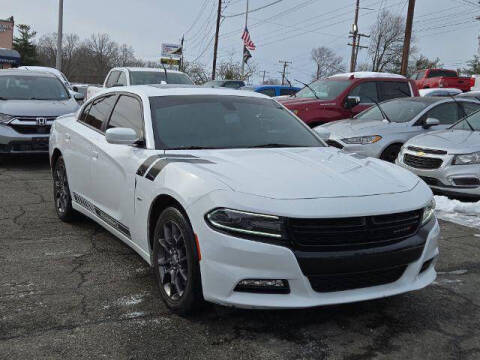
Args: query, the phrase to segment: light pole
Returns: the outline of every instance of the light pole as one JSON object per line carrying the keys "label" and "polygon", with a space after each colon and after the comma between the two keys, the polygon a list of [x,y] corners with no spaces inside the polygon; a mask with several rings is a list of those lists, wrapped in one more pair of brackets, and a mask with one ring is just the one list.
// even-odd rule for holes
{"label": "light pole", "polygon": [[59,5],[58,22],[57,43],[56,69],[60,71],[61,71],[62,63],[62,46],[63,24],[63,0],[59,0]]}

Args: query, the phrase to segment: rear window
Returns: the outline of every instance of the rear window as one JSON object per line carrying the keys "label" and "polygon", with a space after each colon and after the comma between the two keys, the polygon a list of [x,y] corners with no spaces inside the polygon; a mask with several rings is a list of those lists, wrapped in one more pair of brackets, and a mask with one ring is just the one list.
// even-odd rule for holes
{"label": "rear window", "polygon": [[408,97],[411,95],[410,88],[407,82],[383,81],[385,82],[379,82],[380,100],[382,101],[389,100],[402,97]]}
{"label": "rear window", "polygon": [[451,70],[430,70],[428,76],[429,78],[438,77],[456,77],[458,76],[456,72]]}
{"label": "rear window", "polygon": [[193,83],[189,77],[182,73],[174,73],[168,72],[166,77],[164,71],[130,71],[130,81],[131,85],[141,85],[160,84],[164,81],[169,84],[179,84],[192,85]]}

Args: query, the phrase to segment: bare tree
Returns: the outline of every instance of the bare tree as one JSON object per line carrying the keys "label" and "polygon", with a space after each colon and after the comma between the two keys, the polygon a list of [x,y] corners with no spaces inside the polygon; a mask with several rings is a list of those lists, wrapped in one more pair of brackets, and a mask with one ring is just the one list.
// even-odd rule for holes
{"label": "bare tree", "polygon": [[119,54],[119,47],[117,43],[111,40],[108,34],[94,34],[86,43],[90,59],[93,66],[94,74],[99,78],[104,78],[111,68],[117,65]]}
{"label": "bare tree", "polygon": [[241,65],[233,61],[233,59],[228,59],[230,60],[225,60],[220,63],[217,68],[217,74],[219,78],[226,80],[248,80],[256,71],[256,65],[251,62],[246,66],[245,71],[242,77],[241,70]]}
{"label": "bare tree", "polygon": [[280,85],[281,83],[282,82],[278,79],[272,78],[268,78],[262,83],[265,85]]}
{"label": "bare tree", "polygon": [[[371,70],[380,72],[384,71],[399,72],[401,64],[404,37],[405,23],[405,18],[402,16],[395,15],[387,10],[383,10],[381,14],[378,16],[377,21],[370,29],[370,43],[368,52],[371,62]],[[414,46],[411,46],[411,55],[416,51]]]}
{"label": "bare tree", "polygon": [[208,81],[210,79],[210,75],[204,65],[199,63],[185,61],[183,67],[183,71],[192,79],[194,83],[199,85],[204,83]]}
{"label": "bare tree", "polygon": [[312,49],[311,54],[312,59],[316,66],[316,72],[313,79],[318,79],[327,77],[337,73],[345,71],[345,65],[343,64],[343,60],[341,56],[337,56],[332,50],[324,46]]}

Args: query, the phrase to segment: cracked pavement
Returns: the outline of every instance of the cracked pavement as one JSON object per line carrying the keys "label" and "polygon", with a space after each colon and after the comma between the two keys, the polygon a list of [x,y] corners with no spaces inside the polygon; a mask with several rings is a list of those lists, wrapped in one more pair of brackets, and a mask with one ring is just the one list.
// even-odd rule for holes
{"label": "cracked pavement", "polygon": [[52,182],[47,157],[8,159],[0,163],[0,321],[0,359],[151,359],[155,358],[182,359],[358,359],[480,359],[480,237],[475,235],[480,231],[445,222],[441,222],[440,258],[436,268],[440,273],[435,283],[423,290],[390,298],[353,304],[290,311],[250,311],[211,306],[195,317],[184,318],[171,314],[160,299],[152,272],[136,253],[92,221],[82,218],[71,224],[61,223],[56,216],[52,199]]}

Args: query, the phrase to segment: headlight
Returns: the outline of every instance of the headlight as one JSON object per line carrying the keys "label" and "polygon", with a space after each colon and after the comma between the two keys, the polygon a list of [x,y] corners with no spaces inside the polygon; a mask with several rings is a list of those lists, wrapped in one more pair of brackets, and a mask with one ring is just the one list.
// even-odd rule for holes
{"label": "headlight", "polygon": [[5,124],[9,122],[13,119],[13,116],[5,114],[0,113],[0,123],[4,123]]}
{"label": "headlight", "polygon": [[422,221],[422,225],[426,224],[427,222],[431,220],[434,215],[435,210],[435,206],[436,206],[434,198],[431,199],[431,200],[424,209],[423,214]]}
{"label": "headlight", "polygon": [[480,162],[480,152],[474,152],[476,153],[465,154],[455,155],[452,164],[455,165],[462,165],[479,164]]}
{"label": "headlight", "polygon": [[362,144],[360,145],[368,144],[372,144],[377,142],[382,139],[382,137],[378,135],[371,135],[373,136],[369,136],[355,137],[342,139],[342,141],[348,144]]}
{"label": "headlight", "polygon": [[223,208],[219,208],[211,211],[206,216],[207,222],[213,227],[219,230],[231,233],[242,234],[264,237],[277,238],[282,238],[282,222],[280,218],[276,216],[252,213],[242,211]]}

